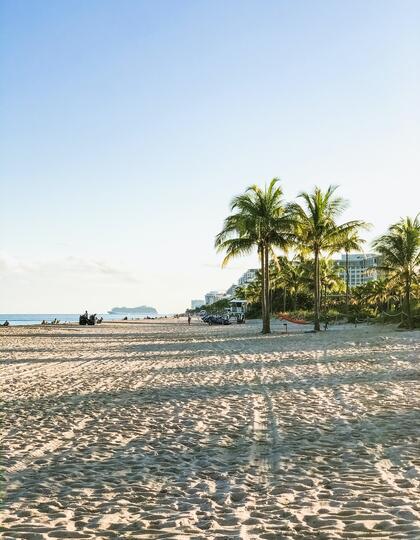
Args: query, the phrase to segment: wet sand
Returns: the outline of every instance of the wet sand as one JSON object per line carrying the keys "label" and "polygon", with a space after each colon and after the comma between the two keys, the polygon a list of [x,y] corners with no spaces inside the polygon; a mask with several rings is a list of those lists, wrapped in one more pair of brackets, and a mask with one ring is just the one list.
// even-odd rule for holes
{"label": "wet sand", "polygon": [[273,336],[259,336],[257,324],[214,327],[168,320],[86,327],[67,326],[0,329],[0,340],[3,422],[3,463],[7,486],[1,520],[3,539],[89,538],[93,539],[321,539],[420,538],[419,332],[397,332],[394,328],[368,327],[332,329],[326,333],[281,335],[282,324],[277,323]]}

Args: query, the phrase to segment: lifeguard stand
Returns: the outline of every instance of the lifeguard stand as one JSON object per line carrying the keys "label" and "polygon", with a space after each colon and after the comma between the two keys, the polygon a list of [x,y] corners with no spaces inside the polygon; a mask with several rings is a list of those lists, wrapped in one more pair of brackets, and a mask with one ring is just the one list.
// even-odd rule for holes
{"label": "lifeguard stand", "polygon": [[226,309],[228,312],[229,318],[236,318],[238,323],[242,323],[245,322],[245,318],[247,302],[245,300],[233,299],[230,302],[230,307]]}

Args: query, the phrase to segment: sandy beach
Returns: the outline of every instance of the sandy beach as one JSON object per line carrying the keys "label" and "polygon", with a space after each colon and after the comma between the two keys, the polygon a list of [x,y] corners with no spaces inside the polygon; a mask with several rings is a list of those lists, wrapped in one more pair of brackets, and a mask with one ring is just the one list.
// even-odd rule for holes
{"label": "sandy beach", "polygon": [[213,328],[196,322],[189,328],[184,321],[169,320],[95,326],[13,327],[0,329],[0,340],[3,422],[3,464],[7,487],[1,521],[3,539],[83,538],[88,539],[309,539],[420,539],[420,451],[419,332],[402,332],[378,326],[342,327],[318,334],[281,334],[282,325],[277,323],[271,336],[261,336],[257,323]]}

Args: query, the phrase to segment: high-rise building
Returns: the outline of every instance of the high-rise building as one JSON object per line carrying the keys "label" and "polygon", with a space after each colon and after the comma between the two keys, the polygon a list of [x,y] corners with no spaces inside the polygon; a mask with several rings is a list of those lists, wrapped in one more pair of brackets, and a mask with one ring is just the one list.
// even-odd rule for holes
{"label": "high-rise building", "polygon": [[258,271],[257,269],[249,269],[239,278],[238,283],[238,285],[241,286],[251,282],[254,280]]}
{"label": "high-rise building", "polygon": [[[375,254],[352,253],[348,255],[349,267],[349,283],[350,287],[354,287],[378,278],[377,266],[378,266],[379,255]],[[346,255],[342,255],[340,260],[337,261],[340,271],[340,275],[343,280],[346,281]]]}
{"label": "high-rise building", "polygon": [[205,295],[205,303],[206,305],[210,305],[217,301],[222,299],[225,298],[225,292],[221,291],[211,291]]}

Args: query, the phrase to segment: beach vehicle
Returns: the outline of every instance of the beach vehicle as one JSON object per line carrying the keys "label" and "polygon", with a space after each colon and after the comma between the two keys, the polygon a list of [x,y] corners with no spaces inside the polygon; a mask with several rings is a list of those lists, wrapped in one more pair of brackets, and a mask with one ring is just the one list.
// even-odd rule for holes
{"label": "beach vehicle", "polygon": [[202,317],[202,321],[208,324],[209,325],[230,325],[231,323],[229,319],[229,317],[220,315],[206,315]]}
{"label": "beach vehicle", "polygon": [[225,309],[223,314],[212,315],[204,313],[200,320],[210,325],[215,324],[223,325],[227,325],[232,324],[230,319],[236,319],[237,324],[241,324],[245,323],[246,301],[237,299],[232,299],[229,304],[229,307]]}

